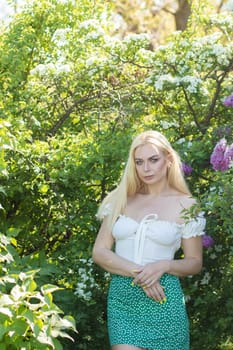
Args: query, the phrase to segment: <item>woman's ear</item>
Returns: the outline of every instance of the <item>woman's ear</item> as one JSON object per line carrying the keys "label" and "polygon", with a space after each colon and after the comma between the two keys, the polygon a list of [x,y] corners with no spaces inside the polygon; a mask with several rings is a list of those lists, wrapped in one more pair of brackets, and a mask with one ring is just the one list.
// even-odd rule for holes
{"label": "woman's ear", "polygon": [[173,160],[172,155],[169,153],[168,152],[167,158],[167,162],[168,168],[170,168],[172,164]]}

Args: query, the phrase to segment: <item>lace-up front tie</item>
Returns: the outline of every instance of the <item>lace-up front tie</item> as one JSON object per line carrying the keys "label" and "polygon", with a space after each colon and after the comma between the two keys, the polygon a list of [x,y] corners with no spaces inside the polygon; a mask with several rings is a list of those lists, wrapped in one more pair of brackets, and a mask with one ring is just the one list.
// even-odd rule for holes
{"label": "lace-up front tie", "polygon": [[144,246],[146,237],[146,233],[148,228],[148,223],[150,223],[157,220],[158,218],[157,214],[147,214],[140,223],[138,228],[136,232],[135,238],[134,253],[134,259],[135,263],[140,264],[142,263],[143,257]]}

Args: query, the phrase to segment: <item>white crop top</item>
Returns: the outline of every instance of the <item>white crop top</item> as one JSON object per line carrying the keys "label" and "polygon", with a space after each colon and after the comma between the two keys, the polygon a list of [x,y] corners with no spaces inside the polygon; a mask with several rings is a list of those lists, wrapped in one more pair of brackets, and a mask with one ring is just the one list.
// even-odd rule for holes
{"label": "white crop top", "polygon": [[160,220],[156,214],[149,214],[142,219],[140,223],[129,217],[121,214],[113,227],[112,233],[115,240],[115,252],[120,256],[141,265],[144,265],[149,262],[153,262],[166,259],[170,260],[174,258],[174,254],[181,247],[181,238],[188,238],[203,235],[206,222],[205,218],[202,216],[198,216],[197,218],[193,219],[186,223],[180,224],[170,221]]}

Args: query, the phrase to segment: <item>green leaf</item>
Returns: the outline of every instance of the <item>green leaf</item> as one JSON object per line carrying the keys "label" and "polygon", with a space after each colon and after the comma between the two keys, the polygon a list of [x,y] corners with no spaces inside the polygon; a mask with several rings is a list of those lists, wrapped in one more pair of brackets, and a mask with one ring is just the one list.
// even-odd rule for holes
{"label": "green leaf", "polygon": [[28,325],[26,321],[21,319],[14,319],[12,323],[8,328],[9,328],[9,334],[12,334],[12,336],[16,337],[20,335],[23,336],[28,328]]}
{"label": "green leaf", "polygon": [[1,342],[0,343],[0,350],[7,350],[6,346],[7,345]]}
{"label": "green leaf", "polygon": [[33,280],[25,280],[22,285],[25,286],[25,287],[27,291],[32,293],[33,292],[36,290],[37,286],[36,282]]}
{"label": "green leaf", "polygon": [[37,339],[40,343],[49,345],[53,348],[51,349],[55,349],[54,341],[51,336],[49,336],[44,332],[40,332],[37,338]]}
{"label": "green leaf", "polygon": [[49,284],[45,284],[47,285],[43,285],[41,288],[41,290],[44,295],[52,293],[55,291],[57,291],[63,289],[55,285]]}
{"label": "green leaf", "polygon": [[6,334],[8,330],[8,329],[7,325],[3,324],[0,324],[0,343],[5,333]]}

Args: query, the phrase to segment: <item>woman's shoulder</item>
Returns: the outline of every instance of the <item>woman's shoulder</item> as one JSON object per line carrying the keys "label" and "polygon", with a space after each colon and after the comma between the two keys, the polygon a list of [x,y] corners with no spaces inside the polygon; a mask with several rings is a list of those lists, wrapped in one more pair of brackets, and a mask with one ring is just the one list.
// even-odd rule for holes
{"label": "woman's shoulder", "polygon": [[180,212],[192,210],[190,209],[194,208],[197,204],[197,200],[190,194],[186,194],[182,193],[175,191],[177,192],[174,192],[173,196],[170,197],[171,200],[171,202],[173,197],[173,205],[178,207],[180,208]]}
{"label": "woman's shoulder", "polygon": [[169,200],[174,200],[174,201],[179,203],[186,208],[186,207],[188,208],[196,203],[196,199],[190,194],[186,194],[175,189],[170,189],[170,190],[167,196]]}
{"label": "woman's shoulder", "polygon": [[179,194],[177,197],[177,199],[181,205],[184,209],[188,209],[197,203],[196,199],[190,195],[186,194]]}

